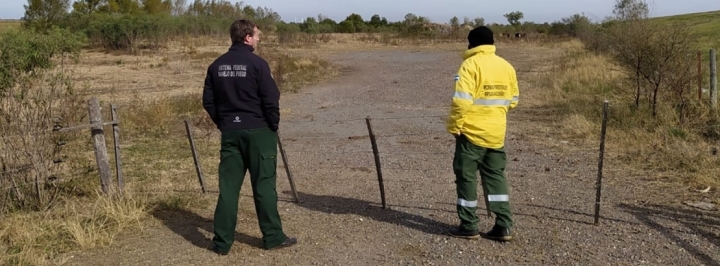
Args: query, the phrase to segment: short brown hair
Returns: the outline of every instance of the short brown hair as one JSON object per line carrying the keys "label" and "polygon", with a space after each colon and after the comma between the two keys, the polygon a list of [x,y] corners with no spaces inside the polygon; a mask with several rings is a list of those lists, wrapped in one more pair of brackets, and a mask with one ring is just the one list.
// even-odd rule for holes
{"label": "short brown hair", "polygon": [[246,36],[248,35],[253,36],[255,32],[254,29],[259,26],[255,23],[248,19],[239,19],[234,21],[231,25],[229,30],[231,39],[233,43],[243,43]]}

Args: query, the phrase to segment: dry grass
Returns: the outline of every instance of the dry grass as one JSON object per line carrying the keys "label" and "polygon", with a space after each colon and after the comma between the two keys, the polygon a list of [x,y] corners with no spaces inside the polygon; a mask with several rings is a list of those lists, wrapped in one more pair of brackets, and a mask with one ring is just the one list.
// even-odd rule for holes
{"label": "dry grass", "polygon": [[548,111],[543,114],[549,116],[559,125],[556,130],[564,139],[582,144],[596,146],[599,137],[602,107],[602,102],[606,99],[610,101],[610,105],[606,149],[606,155],[630,169],[646,173],[648,180],[661,180],[697,189],[711,186],[715,191],[720,185],[720,180],[717,176],[720,159],[715,153],[718,147],[717,142],[703,136],[713,130],[712,117],[699,102],[690,103],[696,115],[688,123],[682,124],[675,111],[667,104],[661,104],[658,117],[653,118],[646,104],[638,110],[634,105],[633,87],[624,84],[622,73],[605,57],[585,51],[580,43],[573,41],[564,46],[565,59],[543,75],[539,83],[544,92],[531,95],[537,99],[531,100],[535,107],[541,107]]}
{"label": "dry grass", "polygon": [[[106,108],[109,102],[117,104],[121,121],[121,137],[123,168],[128,196],[119,200],[109,200],[94,193],[99,187],[96,172],[65,186],[65,191],[72,191],[63,201],[47,212],[35,213],[14,213],[4,217],[0,225],[0,246],[4,251],[0,256],[11,264],[62,264],[61,253],[71,250],[87,249],[108,245],[119,232],[138,229],[155,221],[146,215],[154,209],[188,208],[212,204],[213,196],[199,196],[200,189],[182,119],[190,119],[203,170],[213,169],[217,162],[217,133],[202,109],[200,97],[206,67],[216,57],[227,50],[229,43],[223,39],[182,39],[159,51],[146,51],[136,54],[116,54],[88,50],[74,70],[79,73],[76,79],[86,96],[99,97]],[[630,115],[633,111],[622,103],[628,100],[612,88],[621,87],[621,76],[605,58],[585,52],[578,42],[554,42],[550,40],[530,40],[513,45],[526,48],[548,45],[565,54],[566,61],[549,64],[548,72],[538,76],[538,92],[525,93],[526,105],[546,108],[548,116],[564,126],[557,127],[565,138],[590,144],[596,141],[599,130],[599,116],[602,100],[609,98],[612,103],[612,120],[608,138],[608,154],[617,159],[626,160],[630,165],[656,170],[679,171],[676,177],[690,185],[719,185],[712,175],[718,164],[717,158],[704,153],[712,145],[688,130],[679,137],[665,129],[652,132],[622,123],[641,123],[647,118],[619,119]],[[275,76],[284,92],[294,92],[305,86],[336,76],[339,70],[322,59],[322,54],[341,50],[396,49],[436,49],[445,47],[456,49],[463,46],[463,42],[440,40],[405,40],[381,34],[334,34],[280,42],[277,35],[265,38],[258,52],[270,62]],[[205,171],[206,183],[211,191],[217,183],[215,173]],[[108,137],[109,153],[113,167],[112,138]],[[92,150],[83,150],[84,159],[92,158]]]}
{"label": "dry grass", "polygon": [[[75,73],[73,83],[85,102],[91,97],[98,97],[104,109],[104,120],[110,120],[109,103],[117,104],[121,122],[121,138],[123,165],[127,195],[119,199],[110,199],[99,195],[99,181],[97,170],[84,171],[87,167],[94,168],[94,156],[88,139],[84,138],[65,147],[68,155],[63,164],[72,167],[63,171],[67,176],[57,189],[61,195],[47,211],[33,212],[19,211],[7,213],[0,223],[0,257],[9,264],[28,265],[62,264],[62,253],[72,250],[86,250],[110,244],[118,233],[138,230],[154,220],[145,218],[155,208],[169,209],[208,205],[210,199],[197,196],[200,191],[182,119],[190,119],[204,169],[211,169],[216,162],[216,130],[202,108],[201,93],[207,65],[229,47],[227,40],[199,39],[182,39],[163,49],[154,51],[141,51],[135,54],[115,53],[93,50],[84,52],[79,63],[67,67]],[[305,86],[336,76],[339,72],[331,64],[313,55],[315,50],[307,48],[296,48],[292,51],[271,43],[259,49],[258,53],[270,63],[280,89],[286,94],[294,92]],[[106,129],[106,139],[113,175],[115,170],[112,133],[108,125]],[[211,190],[216,183],[213,172],[206,173],[206,183]],[[77,121],[67,121],[69,125],[87,123],[87,118],[83,117]]]}
{"label": "dry grass", "polygon": [[0,33],[6,30],[12,29],[16,29],[21,27],[21,22],[18,20],[0,20]]}
{"label": "dry grass", "polygon": [[[18,212],[5,216],[0,227],[0,247],[5,251],[0,256],[11,264],[26,265],[62,264],[62,253],[72,250],[85,250],[109,245],[120,232],[137,231],[144,226],[157,221],[148,218],[148,213],[155,209],[185,209],[212,204],[213,195],[198,196],[200,189],[182,119],[190,120],[208,190],[216,190],[216,174],[205,170],[214,168],[218,162],[217,154],[218,136],[214,126],[204,113],[200,100],[205,71],[208,64],[228,48],[229,43],[225,39],[187,38],[172,43],[164,49],[154,51],[142,50],[135,54],[116,53],[94,50],[85,51],[79,63],[69,67],[76,73],[75,85],[84,98],[99,97],[104,110],[109,110],[109,103],[117,104],[121,122],[120,131],[125,189],[131,195],[119,200],[110,200],[99,195],[99,181],[97,170],[85,170],[62,185],[61,190],[64,196],[49,211],[36,213]],[[317,35],[284,43],[278,42],[276,36],[266,37],[257,52],[269,62],[279,85],[286,94],[294,92],[305,86],[338,76],[339,70],[322,58],[324,53],[352,50],[389,49],[462,49],[463,42],[443,40],[407,40],[375,34],[333,34],[325,37]],[[71,172],[94,166],[94,155],[88,142],[81,141],[67,151],[70,155],[67,164],[74,167]],[[106,127],[106,138],[112,173],[115,165],[110,127]],[[519,46],[533,46],[533,42],[515,44]],[[79,124],[87,121],[67,121],[71,124]],[[110,120],[109,111],[105,111],[105,120]],[[292,112],[283,108],[282,113]]]}
{"label": "dry grass", "polygon": [[25,213],[18,213],[4,217],[0,226],[0,246],[5,252],[0,254],[0,258],[8,264],[29,265],[59,264],[57,255],[73,249],[86,249],[109,244],[117,234],[129,228],[141,228],[147,213],[147,207],[143,202],[128,195],[118,199],[111,199],[104,197],[96,197],[92,200],[69,199],[47,212]]}

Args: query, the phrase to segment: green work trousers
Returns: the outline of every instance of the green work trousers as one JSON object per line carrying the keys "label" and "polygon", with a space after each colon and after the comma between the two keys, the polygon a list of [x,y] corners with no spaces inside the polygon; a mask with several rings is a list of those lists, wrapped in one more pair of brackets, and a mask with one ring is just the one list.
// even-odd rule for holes
{"label": "green work trousers", "polygon": [[267,249],[277,246],[286,240],[287,236],[284,234],[277,206],[276,177],[277,155],[277,141],[278,135],[267,128],[222,131],[219,170],[219,194],[214,215],[214,235],[213,242],[220,251],[228,251],[234,242],[237,219],[239,195],[246,172],[249,171],[256,213],[262,235],[263,247]]}
{"label": "green work trousers", "polygon": [[456,177],[457,201],[457,212],[463,228],[467,230],[477,230],[479,218],[476,213],[478,204],[477,189],[478,178],[476,173],[479,171],[486,197],[489,203],[489,208],[496,216],[495,224],[504,227],[512,227],[512,215],[510,210],[507,183],[504,172],[506,165],[506,156],[504,148],[496,149],[491,149],[478,146],[472,143],[463,135],[457,137],[453,165],[454,173]]}

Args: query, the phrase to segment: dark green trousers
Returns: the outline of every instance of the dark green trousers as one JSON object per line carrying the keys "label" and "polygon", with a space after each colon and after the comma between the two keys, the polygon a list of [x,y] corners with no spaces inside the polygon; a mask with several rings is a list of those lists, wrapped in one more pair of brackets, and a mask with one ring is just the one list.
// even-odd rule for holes
{"label": "dark green trousers", "polygon": [[249,171],[254,200],[254,204],[260,229],[262,233],[263,248],[272,248],[282,243],[287,237],[283,232],[277,205],[276,178],[277,154],[277,134],[266,128],[256,129],[226,131],[222,131],[219,170],[219,194],[216,209],[214,215],[214,235],[213,242],[222,251],[229,251],[234,241],[237,218],[239,196],[246,172]]}
{"label": "dark green trousers", "polygon": [[478,182],[477,171],[479,171],[484,185],[483,189],[488,198],[490,211],[496,215],[495,224],[505,227],[512,227],[513,223],[512,218],[512,214],[509,205],[509,199],[506,179],[504,173],[506,165],[506,156],[504,148],[498,149],[490,149],[478,146],[472,143],[463,135],[457,137],[453,165],[454,173],[456,177],[457,201],[457,211],[462,227],[468,230],[477,230],[479,218],[476,213],[478,203],[483,204],[485,203],[478,200],[477,193]]}

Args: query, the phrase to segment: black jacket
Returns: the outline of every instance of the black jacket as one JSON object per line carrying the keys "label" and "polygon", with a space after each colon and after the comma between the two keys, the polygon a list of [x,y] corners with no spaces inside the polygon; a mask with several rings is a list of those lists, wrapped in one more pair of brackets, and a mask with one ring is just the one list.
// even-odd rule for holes
{"label": "black jacket", "polygon": [[273,131],[277,131],[279,122],[279,101],[280,93],[273,78],[268,64],[264,59],[253,53],[253,47],[245,44],[233,44],[227,53],[220,56],[208,67],[204,86],[203,99],[204,108],[216,125],[219,130],[247,129],[268,127]]}

